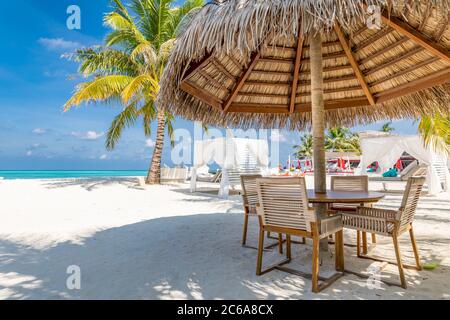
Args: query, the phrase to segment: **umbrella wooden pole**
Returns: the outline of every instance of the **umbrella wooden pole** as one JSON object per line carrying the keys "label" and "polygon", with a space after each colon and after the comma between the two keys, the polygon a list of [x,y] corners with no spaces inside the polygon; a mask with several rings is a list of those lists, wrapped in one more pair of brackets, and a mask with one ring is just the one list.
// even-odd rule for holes
{"label": "umbrella wooden pole", "polygon": [[[325,144],[324,129],[325,131],[325,119],[323,81],[322,48],[322,41],[320,31],[317,34],[311,37],[310,50],[311,82],[311,94],[312,116],[313,149],[314,157],[314,173],[315,191],[321,193],[325,193],[327,189],[326,182]],[[318,204],[316,207],[316,212],[318,219],[326,215],[326,205],[322,204]],[[328,239],[321,240],[321,249],[325,251],[328,250]]]}

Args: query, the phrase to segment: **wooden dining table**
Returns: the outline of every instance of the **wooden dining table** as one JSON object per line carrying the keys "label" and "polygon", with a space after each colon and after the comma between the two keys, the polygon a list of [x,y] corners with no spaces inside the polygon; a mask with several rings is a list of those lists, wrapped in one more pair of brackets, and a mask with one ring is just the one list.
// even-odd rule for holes
{"label": "wooden dining table", "polygon": [[359,192],[341,191],[333,191],[329,190],[325,193],[318,193],[313,190],[307,190],[309,203],[315,203],[330,204],[337,203],[358,204],[375,203],[382,199],[385,195],[381,193],[369,191],[370,192],[365,192],[357,191]]}
{"label": "wooden dining table", "polygon": [[[365,192],[359,191],[355,192],[345,191],[333,191],[329,190],[325,193],[318,193],[313,190],[307,190],[309,202],[313,204],[326,204],[329,206],[336,203],[343,204],[360,204],[362,207],[366,204],[371,204],[376,203],[385,197],[383,193],[368,191],[370,192]],[[363,254],[368,254],[367,235],[364,231],[362,234],[362,248]],[[375,241],[374,237],[372,240]]]}

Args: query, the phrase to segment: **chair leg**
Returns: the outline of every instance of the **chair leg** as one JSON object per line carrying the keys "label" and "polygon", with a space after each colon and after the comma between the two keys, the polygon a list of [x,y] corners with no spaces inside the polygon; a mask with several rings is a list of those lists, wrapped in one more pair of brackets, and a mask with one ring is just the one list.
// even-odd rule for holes
{"label": "chair leg", "polygon": [[372,240],[372,244],[376,244],[377,242],[376,234],[374,233],[371,234]]}
{"label": "chair leg", "polygon": [[246,244],[247,237],[248,223],[249,217],[248,212],[248,208],[245,209],[244,220],[243,231],[242,242],[242,246],[245,246]]}
{"label": "chair leg", "polygon": [[279,233],[278,236],[278,243],[279,253],[282,254],[283,254],[283,238],[281,233]]}
{"label": "chair leg", "polygon": [[287,259],[291,260],[292,255],[291,254],[291,237],[290,235],[286,235],[286,255]]}
{"label": "chair leg", "polygon": [[318,237],[314,237],[313,240],[313,245],[312,266],[312,290],[314,293],[318,293],[319,291],[318,279],[319,275],[319,249],[320,241]]}
{"label": "chair leg", "polygon": [[417,265],[418,270],[422,270],[422,267],[419,254],[417,245],[416,240],[414,234],[412,224],[409,231],[409,232],[413,249],[416,262],[416,267]]}
{"label": "chair leg", "polygon": [[401,286],[405,289],[407,288],[406,280],[405,278],[403,265],[401,255],[398,239],[397,235],[395,233],[392,238],[393,238],[393,241],[395,249],[396,256],[399,272],[399,274],[401,282]]}
{"label": "chair leg", "polygon": [[361,239],[360,240],[361,236],[361,232],[359,231],[357,231],[357,241],[356,239],[357,245],[357,256],[360,257],[361,255],[361,249],[360,245]]}
{"label": "chair leg", "polygon": [[363,254],[367,255],[368,253],[368,247],[367,238],[367,234],[366,232],[362,232],[362,248]]}
{"label": "chair leg", "polygon": [[262,265],[264,246],[264,242],[265,232],[263,228],[260,228],[259,238],[258,251],[257,262],[256,275],[260,276],[262,273]]}
{"label": "chair leg", "polygon": [[335,256],[336,254],[335,261],[335,266],[336,270],[340,271],[344,271],[344,248],[343,231],[341,230],[335,234]]}

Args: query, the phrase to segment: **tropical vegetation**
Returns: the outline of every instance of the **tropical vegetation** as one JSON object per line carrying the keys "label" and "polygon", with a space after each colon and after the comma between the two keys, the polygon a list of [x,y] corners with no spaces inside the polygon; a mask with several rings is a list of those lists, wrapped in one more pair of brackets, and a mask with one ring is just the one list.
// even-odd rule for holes
{"label": "tropical vegetation", "polygon": [[106,37],[104,45],[100,47],[83,49],[79,50],[70,57],[79,63],[79,72],[88,80],[78,85],[73,95],[64,106],[66,111],[83,103],[104,103],[119,102],[123,107],[122,111],[113,120],[107,134],[106,145],[108,150],[114,149],[125,129],[135,124],[141,118],[145,136],[151,136],[151,125],[153,121],[157,120],[157,129],[154,150],[146,182],[150,184],[160,184],[161,158],[164,144],[166,127],[171,138],[173,131],[173,116],[158,108],[155,101],[160,89],[159,82],[176,37],[182,31],[198,8],[204,4],[203,0],[188,0],[178,7],[174,7],[175,0],[130,0],[127,6],[119,0],[114,0],[112,4],[113,10],[104,16],[104,24],[110,31]]}
{"label": "tropical vegetation", "polygon": [[[361,153],[359,136],[355,133],[351,132],[350,129],[343,127],[335,127],[329,129],[326,134],[325,139],[325,150],[332,152],[352,152]],[[293,146],[295,150],[295,155],[300,159],[312,157],[313,153],[313,139],[311,134],[306,134],[301,137],[301,141],[300,145]]]}
{"label": "tropical vegetation", "polygon": [[432,116],[423,116],[420,121],[418,128],[419,133],[422,137],[423,140],[426,147],[431,147],[437,151],[445,154],[450,156],[450,117],[439,114]]}
{"label": "tropical vegetation", "polygon": [[384,124],[383,124],[380,131],[384,132],[389,133],[395,130],[396,129],[392,126],[392,122],[388,122]]}

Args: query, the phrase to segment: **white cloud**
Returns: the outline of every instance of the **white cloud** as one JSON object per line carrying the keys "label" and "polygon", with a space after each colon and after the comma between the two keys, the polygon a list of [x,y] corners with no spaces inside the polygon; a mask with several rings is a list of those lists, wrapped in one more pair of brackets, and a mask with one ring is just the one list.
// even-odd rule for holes
{"label": "white cloud", "polygon": [[35,143],[34,145],[33,143],[29,149],[32,150],[42,149],[47,148],[47,146],[43,144],[39,143]]}
{"label": "white cloud", "polygon": [[84,140],[96,140],[104,136],[106,134],[103,132],[99,133],[95,131],[88,131],[86,132],[73,132],[70,134],[74,137]]}
{"label": "white cloud", "polygon": [[147,139],[145,144],[146,144],[147,147],[152,148],[155,146],[155,142],[151,139]]}
{"label": "white cloud", "polygon": [[69,41],[62,38],[39,38],[38,43],[50,50],[73,50],[82,47],[80,43],[72,41]]}
{"label": "white cloud", "polygon": [[102,155],[98,158],[101,160],[107,160],[108,158],[109,157],[105,154]]}
{"label": "white cloud", "polygon": [[36,134],[41,135],[46,133],[48,131],[46,130],[47,129],[37,128],[33,130],[33,133]]}
{"label": "white cloud", "polygon": [[33,155],[33,153],[30,149],[28,152],[27,150],[26,156],[29,157]]}
{"label": "white cloud", "polygon": [[273,131],[271,137],[271,141],[274,142],[280,142],[278,143],[286,142],[288,141],[287,137],[281,132],[279,132]]}

